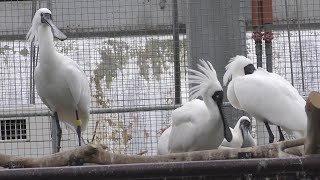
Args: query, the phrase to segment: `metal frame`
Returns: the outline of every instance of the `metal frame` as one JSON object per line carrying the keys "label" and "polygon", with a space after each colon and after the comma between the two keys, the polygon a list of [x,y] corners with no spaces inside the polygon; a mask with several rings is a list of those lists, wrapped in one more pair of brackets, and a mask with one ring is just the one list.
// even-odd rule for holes
{"label": "metal frame", "polygon": [[0,179],[30,179],[34,180],[41,179],[47,179],[47,180],[59,178],[61,180],[73,178],[90,179],[94,178],[95,180],[111,178],[112,179],[126,179],[130,176],[130,179],[161,179],[166,178],[171,179],[184,178],[188,177],[193,178],[201,176],[201,179],[211,179],[212,177],[227,178],[245,177],[249,178],[252,177],[256,178],[267,177],[288,177],[298,179],[302,178],[319,177],[320,175],[320,168],[319,164],[320,160],[320,155],[316,155],[312,156],[291,158],[281,158],[259,159],[218,160],[208,161],[181,162],[167,163],[152,163],[132,164],[110,165],[79,166],[75,167],[61,167],[41,168],[4,170],[0,171]]}
{"label": "metal frame", "polygon": [[[95,114],[114,113],[119,113],[134,112],[149,111],[168,110],[173,110],[177,108],[181,107],[181,104],[177,104],[175,105],[167,106],[169,105],[164,106],[149,106],[143,107],[123,108],[103,108],[95,109],[90,111],[90,114]],[[47,112],[32,112],[20,113],[16,113],[0,114],[0,118],[22,117],[26,117],[43,116],[53,116],[51,117],[55,116],[48,110]],[[224,102],[222,106],[231,107],[231,105],[229,102]]]}

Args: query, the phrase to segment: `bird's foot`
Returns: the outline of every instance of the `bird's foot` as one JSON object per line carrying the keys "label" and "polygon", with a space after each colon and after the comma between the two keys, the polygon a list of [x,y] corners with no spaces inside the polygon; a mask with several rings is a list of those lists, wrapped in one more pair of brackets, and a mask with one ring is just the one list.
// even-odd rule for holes
{"label": "bird's foot", "polygon": [[274,137],[273,136],[269,136],[269,143],[273,143],[274,141]]}
{"label": "bird's foot", "polygon": [[238,158],[241,159],[248,159],[253,158],[253,153],[249,152],[239,152],[238,154]]}
{"label": "bird's foot", "polygon": [[73,156],[71,157],[70,158],[68,162],[68,166],[82,166],[84,163],[84,159],[82,158],[77,157]]}
{"label": "bird's foot", "polygon": [[277,141],[280,142],[285,140],[285,138],[283,137],[279,137],[281,138]]}
{"label": "bird's foot", "polygon": [[57,153],[60,152],[61,146],[57,146]]}

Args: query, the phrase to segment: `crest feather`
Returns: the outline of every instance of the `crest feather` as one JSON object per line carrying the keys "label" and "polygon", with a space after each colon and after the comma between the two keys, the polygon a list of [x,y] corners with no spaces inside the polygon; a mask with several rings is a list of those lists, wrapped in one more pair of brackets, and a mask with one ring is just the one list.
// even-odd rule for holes
{"label": "crest feather", "polygon": [[211,63],[202,59],[199,59],[200,63],[197,66],[199,70],[199,71],[193,69],[189,69],[187,70],[191,73],[189,76],[189,83],[191,84],[195,84],[195,86],[191,87],[189,90],[190,95],[190,99],[193,99],[199,97],[202,93],[202,89],[203,91],[204,87],[212,84],[218,82],[220,86],[221,86],[217,78],[216,72]]}
{"label": "crest feather", "polygon": [[242,73],[244,76],[244,71],[243,69],[246,65],[251,64],[252,64],[252,61],[244,56],[240,55],[236,55],[238,56],[233,57],[229,60],[229,64],[226,67],[226,71],[223,77],[223,84],[225,87],[230,79],[235,78],[236,75],[240,75]]}
{"label": "crest feather", "polygon": [[33,25],[29,30],[26,36],[26,40],[30,42],[31,43],[32,43],[36,44],[38,41],[37,36],[38,32],[37,34],[37,30]]}

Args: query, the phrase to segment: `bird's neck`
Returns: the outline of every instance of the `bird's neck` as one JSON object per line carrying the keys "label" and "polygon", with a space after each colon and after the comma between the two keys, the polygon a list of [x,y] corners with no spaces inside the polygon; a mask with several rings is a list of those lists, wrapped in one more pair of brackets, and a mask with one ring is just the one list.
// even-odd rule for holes
{"label": "bird's neck", "polygon": [[53,35],[50,27],[46,25],[41,25],[38,30],[38,36],[39,48],[40,62],[43,63],[52,63],[52,56],[53,58],[56,52],[54,45],[53,39]]}

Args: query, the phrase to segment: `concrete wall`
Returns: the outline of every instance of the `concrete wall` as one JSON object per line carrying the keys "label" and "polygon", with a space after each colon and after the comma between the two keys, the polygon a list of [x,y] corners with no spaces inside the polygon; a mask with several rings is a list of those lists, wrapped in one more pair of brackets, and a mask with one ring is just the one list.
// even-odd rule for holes
{"label": "concrete wall", "polygon": [[[38,116],[31,116],[31,117],[26,114],[30,113],[47,114],[49,110],[45,107],[41,105],[33,106],[25,106],[10,108],[1,107],[0,115],[13,116],[24,114],[26,115],[23,117],[11,117],[5,118],[1,116],[0,121],[4,120],[25,119],[27,126],[27,139],[22,139],[2,140],[0,137],[0,153],[30,157],[40,157],[44,155],[50,154],[54,152],[53,150],[52,133],[52,126],[56,124],[52,122],[52,117],[48,115]],[[62,133],[61,148],[62,146],[61,152],[66,150],[77,146],[78,144],[76,133],[74,132],[63,123],[61,123]],[[92,120],[88,124],[88,129],[84,132],[83,137],[85,141],[91,140],[96,122]],[[91,115],[91,119],[98,119],[98,115],[101,118],[99,114],[95,114]]]}
{"label": "concrete wall", "polygon": [[[81,32],[81,28],[85,28],[85,31],[98,31],[113,30],[136,29],[150,28],[154,26],[165,25],[172,25],[172,0],[118,0],[120,1],[104,0],[84,1],[70,0],[66,1],[62,0],[45,0],[38,2],[35,1],[36,9],[40,7],[46,7],[52,9],[54,20],[59,28],[63,28]],[[32,10],[32,1],[0,1],[0,35],[9,34],[25,34],[30,27],[33,15]],[[273,2],[273,13],[275,24],[283,24],[288,19],[292,23],[297,22],[296,0],[275,0]],[[320,23],[320,0],[310,1],[298,0],[300,23]],[[185,24],[187,16],[186,11],[188,5],[193,6],[198,3],[190,1],[178,0],[179,18],[179,23]],[[221,9],[215,13],[211,13],[217,20],[222,17],[222,21],[226,14],[238,14],[235,5],[231,11],[229,8]],[[250,27],[251,17],[251,0],[243,0],[244,4],[243,10],[244,17]],[[210,3],[218,5],[216,7],[232,7],[229,5],[235,2],[231,1],[213,1]],[[286,17],[285,1],[287,1],[288,18]],[[162,10],[159,4],[165,4]]]}
{"label": "concrete wall", "polygon": [[[172,2],[169,0],[131,0],[108,1],[102,0],[86,1],[68,0],[46,0],[34,4],[37,10],[40,7],[46,7],[52,10],[54,21],[58,27],[68,29],[72,31],[80,31],[84,28],[88,31],[115,30],[136,29],[147,29],[153,26],[172,25]],[[0,2],[0,33],[16,34],[25,33],[30,28],[33,15],[32,10],[32,1],[10,1],[8,2]],[[178,0],[179,12],[179,22],[183,24],[185,15],[183,10],[186,4],[181,0]],[[163,9],[161,9],[160,2],[164,4]]]}
{"label": "concrete wall", "polygon": [[[229,59],[234,56],[240,54],[245,54],[246,52],[245,30],[244,15],[240,6],[241,1],[230,1],[218,0],[214,1],[210,0],[204,0],[200,1],[194,0],[188,0],[189,19],[187,19],[187,36],[189,44],[189,66],[195,69],[199,59],[203,59],[211,61],[217,73],[218,79],[222,85],[222,78],[225,71],[225,67]],[[243,113],[235,111],[231,106],[225,108],[226,117],[232,127]],[[226,95],[225,96],[225,100],[227,100]]]}
{"label": "concrete wall", "polygon": [[[273,16],[274,24],[281,24],[286,23],[288,19],[290,24],[291,23],[296,23],[297,21],[298,14],[300,19],[302,24],[307,23],[319,23],[320,21],[320,1],[318,0],[312,1],[304,0],[273,0],[272,4],[273,6]],[[245,0],[245,16],[247,21],[251,23],[251,9],[252,5],[251,4],[252,0]],[[287,6],[285,6],[286,2],[287,1]],[[286,10],[288,14],[286,16]],[[298,7],[298,12],[297,10]]]}

